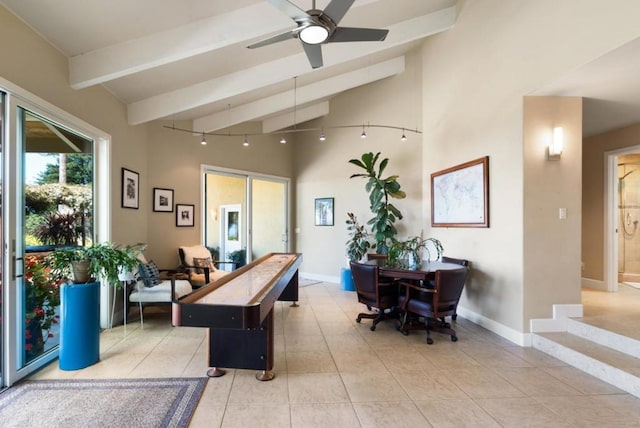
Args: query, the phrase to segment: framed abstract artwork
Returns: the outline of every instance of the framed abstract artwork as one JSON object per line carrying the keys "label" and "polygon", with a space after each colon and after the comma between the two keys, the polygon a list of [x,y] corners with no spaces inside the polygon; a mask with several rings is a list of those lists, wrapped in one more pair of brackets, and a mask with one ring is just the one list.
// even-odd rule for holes
{"label": "framed abstract artwork", "polygon": [[173,212],[173,198],[174,192],[172,189],[154,188],[153,191],[153,212]]}
{"label": "framed abstract artwork", "polygon": [[139,174],[131,170],[122,167],[122,207],[124,208],[139,209]]}
{"label": "framed abstract artwork", "polygon": [[194,227],[194,213],[195,205],[189,204],[176,204],[176,227]]}
{"label": "framed abstract artwork", "polygon": [[334,226],[334,198],[315,198],[315,226]]}

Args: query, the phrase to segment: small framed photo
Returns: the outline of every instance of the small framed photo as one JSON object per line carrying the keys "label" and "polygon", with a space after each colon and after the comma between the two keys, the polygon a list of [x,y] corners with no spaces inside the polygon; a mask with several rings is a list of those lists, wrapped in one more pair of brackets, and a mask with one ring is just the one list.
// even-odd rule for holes
{"label": "small framed photo", "polygon": [[195,205],[187,204],[176,204],[176,227],[194,227],[194,211]]}
{"label": "small framed photo", "polygon": [[315,226],[334,226],[334,198],[315,198]]}
{"label": "small framed photo", "polygon": [[125,168],[122,168],[122,207],[124,208],[139,209],[139,173],[129,170]]}
{"label": "small framed photo", "polygon": [[154,188],[153,191],[153,212],[173,212],[173,198],[174,192],[172,189]]}

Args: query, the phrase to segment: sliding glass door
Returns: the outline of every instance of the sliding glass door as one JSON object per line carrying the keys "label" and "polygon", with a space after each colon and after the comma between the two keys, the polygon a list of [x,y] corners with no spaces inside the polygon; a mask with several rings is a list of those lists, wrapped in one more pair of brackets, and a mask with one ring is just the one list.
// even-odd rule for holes
{"label": "sliding glass door", "polygon": [[17,187],[19,191],[18,206],[25,215],[18,224],[16,240],[16,276],[19,292],[18,319],[18,330],[22,335],[19,341],[18,358],[20,368],[25,368],[58,348],[60,334],[59,323],[60,287],[61,279],[53,277],[44,264],[44,257],[58,246],[89,246],[93,241],[93,141],[61,125],[31,111],[18,107],[18,122],[21,138],[19,142],[21,148],[18,161],[24,168]]}
{"label": "sliding glass door", "polygon": [[288,252],[287,210],[288,204],[287,183],[281,180],[261,178],[251,178],[251,189],[252,247],[252,254],[255,259],[271,252]]}
{"label": "sliding glass door", "polygon": [[204,242],[218,260],[232,261],[241,266],[270,252],[288,252],[288,180],[284,178],[263,176],[246,172],[234,171],[212,167],[203,168],[204,192],[203,198]]}
{"label": "sliding glass door", "polygon": [[[43,108],[9,92],[3,101],[3,139],[0,143],[3,169],[0,199],[2,207],[2,244],[6,250],[0,284],[3,296],[0,302],[2,327],[1,331],[2,386],[7,386],[37,370],[57,357],[60,337],[60,293],[61,279],[53,277],[43,262],[46,255],[58,246],[90,246],[96,239],[96,200],[100,204],[102,215],[99,220],[101,235],[108,240],[108,195],[95,199],[96,170],[104,176],[108,162],[106,139],[94,129],[51,106]],[[99,169],[96,162],[96,148],[103,156]],[[107,183],[103,176],[101,183]]]}
{"label": "sliding glass door", "polygon": [[[4,211],[5,203],[4,168],[5,138],[5,119],[4,115],[5,107],[5,93],[0,92],[0,243],[4,243]],[[5,330],[5,302],[7,294],[5,287],[5,268],[4,251],[0,251],[0,390],[6,384],[4,375],[5,359],[5,338],[4,334]]]}

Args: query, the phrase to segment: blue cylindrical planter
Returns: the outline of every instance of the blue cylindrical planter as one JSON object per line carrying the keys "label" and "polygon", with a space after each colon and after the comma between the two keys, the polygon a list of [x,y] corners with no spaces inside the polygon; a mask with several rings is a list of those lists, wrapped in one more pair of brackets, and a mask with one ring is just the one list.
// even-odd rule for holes
{"label": "blue cylindrical planter", "polygon": [[87,367],[99,361],[100,308],[99,293],[99,282],[83,284],[64,284],[61,288],[61,307],[59,358],[59,367],[63,370],[75,370]]}
{"label": "blue cylindrical planter", "polygon": [[346,268],[342,268],[341,271],[341,283],[343,290],[350,291],[355,291],[355,287],[353,281],[351,270]]}

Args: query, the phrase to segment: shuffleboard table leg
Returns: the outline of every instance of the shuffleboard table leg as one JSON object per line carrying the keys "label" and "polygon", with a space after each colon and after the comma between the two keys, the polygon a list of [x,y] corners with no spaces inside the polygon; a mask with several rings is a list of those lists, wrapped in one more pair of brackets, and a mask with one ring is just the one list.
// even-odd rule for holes
{"label": "shuffleboard table leg", "polygon": [[219,367],[214,367],[210,369],[206,372],[206,373],[208,377],[220,377],[226,374],[226,370],[218,368]]}
{"label": "shuffleboard table leg", "polygon": [[275,376],[274,372],[273,372],[269,370],[262,370],[256,374],[256,379],[260,380],[261,381],[268,381],[272,380]]}

